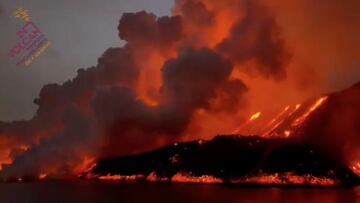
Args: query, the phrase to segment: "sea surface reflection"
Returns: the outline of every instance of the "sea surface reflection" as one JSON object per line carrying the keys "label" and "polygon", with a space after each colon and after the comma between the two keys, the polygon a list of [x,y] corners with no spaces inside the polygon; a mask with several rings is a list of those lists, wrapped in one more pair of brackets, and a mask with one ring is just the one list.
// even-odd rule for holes
{"label": "sea surface reflection", "polygon": [[160,203],[158,202],[175,203],[179,202],[186,203],[200,203],[204,202],[208,203],[212,202],[220,203],[224,202],[235,203],[258,203],[262,202],[271,203],[288,202],[303,203],[313,202],[320,203],[349,203],[356,202],[360,203],[360,187],[354,188],[252,188],[234,187],[203,185],[152,184],[148,183],[138,184],[120,184],[98,183],[81,182],[77,183],[61,182],[41,182],[37,183],[6,183],[0,184],[0,203],[15,203],[19,202],[23,203],[38,203],[47,202],[51,203],[86,202],[119,202],[123,203],[130,202],[139,203],[143,202],[150,203]]}

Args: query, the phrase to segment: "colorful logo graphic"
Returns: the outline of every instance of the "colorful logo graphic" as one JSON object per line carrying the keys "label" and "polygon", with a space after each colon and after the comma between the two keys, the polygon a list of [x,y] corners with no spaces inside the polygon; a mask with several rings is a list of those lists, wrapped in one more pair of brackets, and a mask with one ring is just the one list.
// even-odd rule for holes
{"label": "colorful logo graphic", "polygon": [[14,11],[14,17],[21,20],[25,22],[17,34],[19,40],[17,44],[10,50],[9,55],[12,58],[18,59],[16,65],[23,65],[28,66],[51,46],[51,43],[45,36],[41,31],[35,24],[35,23],[31,21],[31,17],[28,10],[22,9],[24,8],[20,8]]}

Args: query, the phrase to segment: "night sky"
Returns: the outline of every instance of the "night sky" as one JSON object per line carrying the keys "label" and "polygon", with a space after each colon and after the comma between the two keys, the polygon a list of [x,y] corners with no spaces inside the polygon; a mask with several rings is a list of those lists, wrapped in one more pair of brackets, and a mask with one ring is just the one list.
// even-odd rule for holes
{"label": "night sky", "polygon": [[[78,1],[66,0],[62,1],[48,0],[0,0],[0,45],[0,120],[14,120],[31,118],[34,114],[37,108],[33,103],[34,98],[36,98],[42,86],[49,83],[61,83],[71,78],[75,77],[77,68],[85,68],[96,65],[98,57],[108,48],[120,46],[123,44],[118,37],[116,28],[123,12],[133,12],[141,10],[146,10],[161,15],[169,15],[173,4],[172,0],[110,0],[104,1],[94,0]],[[13,16],[12,12],[20,7],[28,9],[33,20],[39,27],[51,42],[53,46],[28,66],[16,66],[14,60],[7,56],[8,51],[18,42],[16,32],[21,28],[20,21]]]}

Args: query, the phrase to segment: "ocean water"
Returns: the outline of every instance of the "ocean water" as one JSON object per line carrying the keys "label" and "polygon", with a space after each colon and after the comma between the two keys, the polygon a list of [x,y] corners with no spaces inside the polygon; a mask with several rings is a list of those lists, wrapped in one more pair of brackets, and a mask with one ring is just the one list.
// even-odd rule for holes
{"label": "ocean water", "polygon": [[80,182],[74,183],[68,182],[39,182],[35,183],[4,183],[0,184],[0,203],[53,203],[99,203],[114,202],[125,203],[129,202],[134,203],[181,203],[221,203],[225,202],[234,203],[259,203],[263,202],[270,203],[288,203],[292,202],[297,203],[307,203],[311,202],[320,203],[360,203],[360,187],[354,188],[255,188],[233,187],[214,185],[197,185],[175,184],[153,184],[149,183],[123,184]]}

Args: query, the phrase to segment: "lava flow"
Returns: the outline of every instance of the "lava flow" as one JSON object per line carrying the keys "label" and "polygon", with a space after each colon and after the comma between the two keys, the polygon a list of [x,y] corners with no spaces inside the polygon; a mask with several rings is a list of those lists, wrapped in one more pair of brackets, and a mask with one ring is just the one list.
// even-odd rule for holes
{"label": "lava flow", "polygon": [[[150,152],[131,156],[103,159],[99,161],[97,166],[91,172],[92,178],[102,180],[105,176],[106,180],[116,177],[124,182],[135,172],[141,181],[162,181],[188,183],[253,185],[302,186],[322,186],[355,185],[360,184],[360,162],[350,162],[350,157],[338,156],[334,157],[327,147],[327,143],[322,140],[318,142],[309,135],[328,136],[332,135],[318,127],[313,128],[320,123],[328,122],[329,114],[336,113],[338,108],[348,108],[356,112],[360,110],[357,103],[360,98],[360,83],[344,91],[308,101],[294,106],[292,110],[290,106],[284,109],[264,127],[271,131],[260,136],[222,135],[208,141],[202,140],[184,143],[178,143]],[[261,112],[253,114],[248,121],[247,125],[260,117]],[[352,119],[346,122],[354,122]],[[358,113],[356,119],[359,119]]]}
{"label": "lava flow", "polygon": [[237,129],[232,132],[232,134],[236,134],[240,133],[242,129],[248,126],[254,121],[258,119],[261,115],[261,112],[258,112],[254,114],[248,119],[250,120],[248,120],[237,128]]}
{"label": "lava flow", "polygon": [[[325,103],[328,97],[325,96],[317,99],[313,102],[309,102],[305,105],[297,104],[292,106],[290,105],[287,106],[272,119],[265,124],[261,126],[257,125],[257,130],[262,137],[281,137],[283,136],[288,137],[293,134],[293,132],[302,127],[301,126],[307,119],[310,115]],[[251,128],[254,121],[258,119],[261,115],[261,112],[257,112],[250,117],[250,119],[241,125],[235,130],[234,130],[232,134],[241,134],[242,130],[246,132],[246,128]]]}

